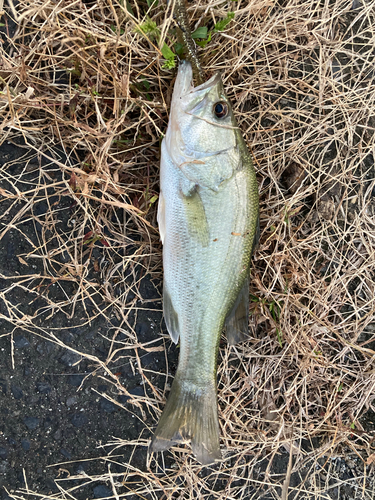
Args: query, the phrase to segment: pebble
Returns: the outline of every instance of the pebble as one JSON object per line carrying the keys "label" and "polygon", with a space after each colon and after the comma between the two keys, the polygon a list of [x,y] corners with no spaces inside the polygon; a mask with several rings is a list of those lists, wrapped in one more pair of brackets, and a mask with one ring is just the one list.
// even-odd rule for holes
{"label": "pebble", "polygon": [[[59,493],[60,491],[55,482],[52,478],[46,478],[45,481],[47,491],[49,491],[49,493]],[[49,497],[43,497],[43,500],[49,498],[51,498],[51,496],[47,496]]]}
{"label": "pebble", "polygon": [[75,396],[71,396],[69,397],[68,397],[66,401],[66,405],[69,407],[72,406],[77,403],[77,397]]}
{"label": "pebble", "polygon": [[111,490],[107,487],[103,485],[98,485],[93,489],[94,497],[95,498],[104,498],[113,496],[113,494]]}
{"label": "pebble", "polygon": [[17,349],[20,349],[25,348],[30,346],[30,344],[28,340],[25,337],[21,336],[17,336],[15,337],[14,338],[14,344]]}
{"label": "pebble", "polygon": [[144,340],[147,334],[149,333],[150,329],[149,323],[143,322],[138,322],[140,323],[136,324],[135,330],[140,340]]}
{"label": "pebble", "polygon": [[363,5],[361,1],[359,0],[353,0],[351,10],[355,10],[361,8],[363,8]]}
{"label": "pebble", "polygon": [[84,375],[80,374],[72,374],[67,377],[67,382],[71,385],[75,387],[79,387],[81,384],[84,378]]}
{"label": "pebble", "polygon": [[44,428],[47,429],[52,427],[53,423],[52,419],[51,419],[48,415],[44,421]]}
{"label": "pebble", "polygon": [[5,460],[6,460],[8,453],[7,449],[2,447],[0,447],[0,459]]}
{"label": "pebble", "polygon": [[76,472],[78,474],[82,474],[86,472],[85,468],[85,464],[82,464],[82,463],[78,465]]}
{"label": "pebble", "polygon": [[71,453],[68,452],[65,448],[62,448],[61,447],[60,452],[63,456],[69,460],[71,459]]}
{"label": "pebble", "polygon": [[24,419],[24,423],[29,430],[35,430],[39,425],[39,418],[35,417],[27,417]]}
{"label": "pebble", "polygon": [[29,451],[31,446],[30,441],[26,439],[22,439],[21,441],[21,445],[24,451]]}
{"label": "pebble", "polygon": [[138,386],[131,389],[128,392],[132,395],[140,396],[144,396],[145,395],[144,390],[144,388],[140,386]]}
{"label": "pebble", "polygon": [[121,404],[124,404],[128,402],[130,398],[129,396],[121,394],[121,395],[118,396],[118,399]]}
{"label": "pebble", "polygon": [[36,348],[37,352],[42,355],[48,355],[52,353],[55,349],[55,345],[53,343],[46,341],[45,342],[39,343]]}
{"label": "pebble", "polygon": [[108,400],[104,398],[102,398],[100,402],[100,409],[106,412],[107,413],[111,413],[115,412],[118,408],[115,404]]}
{"label": "pebble", "polygon": [[72,351],[67,351],[60,357],[59,361],[63,364],[70,367],[81,361],[82,357],[78,354]]}
{"label": "pebble", "polygon": [[88,422],[89,421],[87,416],[83,413],[77,413],[71,416],[71,422],[75,427],[80,428],[87,424]]}
{"label": "pebble", "polygon": [[18,386],[14,384],[11,384],[11,391],[15,399],[18,400],[22,398],[23,397],[23,393],[22,389]]}
{"label": "pebble", "polygon": [[61,429],[59,429],[53,434],[53,438],[57,441],[59,441],[60,440],[62,436],[62,432]]}
{"label": "pebble", "polygon": [[44,382],[40,382],[36,384],[36,388],[37,392],[44,394],[47,394],[51,392],[51,387],[48,383]]}
{"label": "pebble", "polygon": [[[69,344],[74,343],[75,339],[75,338],[74,334],[69,331],[62,331],[60,335],[60,340],[64,342],[65,344]],[[72,351],[69,352],[71,352],[74,354],[76,354]]]}

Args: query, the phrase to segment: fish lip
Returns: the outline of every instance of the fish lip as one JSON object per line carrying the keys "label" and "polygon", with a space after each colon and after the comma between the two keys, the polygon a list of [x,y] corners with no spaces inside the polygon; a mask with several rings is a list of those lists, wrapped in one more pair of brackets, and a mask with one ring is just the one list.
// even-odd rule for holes
{"label": "fish lip", "polygon": [[205,90],[209,89],[213,87],[218,84],[221,80],[221,73],[219,72],[215,73],[210,79],[198,86],[194,88],[193,81],[193,74],[192,67],[190,61],[182,60],[179,65],[177,78],[175,84],[175,88],[179,90],[176,93],[179,98],[183,98],[184,96]]}
{"label": "fish lip", "polygon": [[198,86],[193,88],[190,92],[193,93],[193,92],[197,92],[208,89],[213,87],[221,81],[221,72],[217,72],[208,80],[202,84]]}

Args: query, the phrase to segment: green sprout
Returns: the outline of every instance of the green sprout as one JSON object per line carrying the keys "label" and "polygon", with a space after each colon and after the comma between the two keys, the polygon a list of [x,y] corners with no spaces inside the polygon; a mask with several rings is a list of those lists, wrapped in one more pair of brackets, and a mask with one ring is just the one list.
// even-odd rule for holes
{"label": "green sprout", "polygon": [[137,33],[148,37],[152,41],[160,39],[159,38],[161,33],[159,28],[157,26],[156,22],[152,20],[149,16],[147,16],[145,21],[141,24],[140,25],[135,27],[134,30]]}
{"label": "green sprout", "polygon": [[176,55],[174,53],[168,46],[165,42],[161,48],[162,55],[166,60],[166,61],[162,67],[164,68],[162,69],[171,69],[175,67],[176,66],[175,59]]}
{"label": "green sprout", "polygon": [[[160,30],[157,26],[156,22],[147,16],[145,21],[134,29],[135,32],[144,36],[148,38],[152,41],[157,41],[159,44],[161,34]],[[165,41],[160,49],[163,56],[166,61],[162,67],[164,69],[173,69],[176,65],[175,59],[176,55],[168,46]]]}
{"label": "green sprout", "polygon": [[281,301],[273,300],[269,302],[265,299],[260,299],[254,295],[250,294],[250,300],[256,303],[260,303],[269,309],[271,316],[273,320],[276,324],[276,334],[278,342],[281,348],[283,347],[283,333],[279,327],[282,307],[284,303]]}
{"label": "green sprout", "polygon": [[[112,24],[113,25],[110,25],[111,30],[116,34],[117,30],[116,26]],[[125,32],[126,31],[122,28],[120,28],[120,35],[123,35]]]}
{"label": "green sprout", "polygon": [[224,31],[229,23],[233,20],[235,15],[234,12],[228,12],[226,18],[223,19],[217,22],[213,30],[209,32],[208,31],[207,27],[200,27],[192,33],[192,38],[197,39],[201,39],[200,41],[196,41],[197,45],[203,48],[210,42],[212,38],[212,34]]}
{"label": "green sprout", "polygon": [[235,15],[234,12],[228,12],[226,18],[223,19],[216,23],[215,27],[213,31],[216,32],[224,31],[229,23],[233,20]]}
{"label": "green sprout", "polygon": [[276,333],[278,342],[281,348],[283,347],[283,336],[281,330],[280,331],[277,327],[276,329]]}

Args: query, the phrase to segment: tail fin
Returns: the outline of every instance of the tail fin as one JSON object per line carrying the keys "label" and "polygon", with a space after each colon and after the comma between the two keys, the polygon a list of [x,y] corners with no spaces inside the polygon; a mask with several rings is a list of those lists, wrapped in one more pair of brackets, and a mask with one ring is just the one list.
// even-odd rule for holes
{"label": "tail fin", "polygon": [[190,381],[184,380],[176,374],[168,400],[151,443],[151,451],[163,451],[168,449],[176,443],[190,440],[193,452],[199,462],[206,465],[212,463],[216,460],[221,459],[219,440],[219,426],[218,421],[216,388],[215,383],[209,384],[194,384]]}

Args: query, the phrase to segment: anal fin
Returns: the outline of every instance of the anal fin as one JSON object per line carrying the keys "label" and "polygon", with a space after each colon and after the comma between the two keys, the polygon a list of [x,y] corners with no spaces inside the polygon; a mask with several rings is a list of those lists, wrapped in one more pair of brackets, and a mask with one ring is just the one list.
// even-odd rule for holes
{"label": "anal fin", "polygon": [[169,334],[173,342],[177,345],[180,335],[179,330],[179,326],[178,315],[173,306],[170,294],[165,284],[164,283],[163,290],[163,308],[164,318],[167,328]]}
{"label": "anal fin", "polygon": [[249,309],[249,278],[247,278],[243,286],[231,311],[228,315],[225,322],[227,339],[229,345],[234,345],[245,340],[248,335]]}

